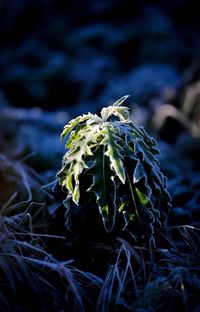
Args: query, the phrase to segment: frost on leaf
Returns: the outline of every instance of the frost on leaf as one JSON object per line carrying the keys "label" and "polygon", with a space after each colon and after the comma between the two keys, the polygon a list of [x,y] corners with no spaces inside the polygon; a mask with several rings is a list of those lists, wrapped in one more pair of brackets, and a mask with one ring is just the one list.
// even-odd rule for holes
{"label": "frost on leaf", "polygon": [[[70,203],[74,202],[77,205],[82,205],[81,197],[100,213],[106,231],[111,231],[115,224],[115,219],[121,214],[124,219],[124,226],[122,226],[122,230],[128,227],[129,223],[141,224],[135,228],[148,232],[139,234],[148,236],[150,242],[153,240],[155,220],[160,222],[162,212],[166,214],[165,207],[169,207],[170,201],[170,196],[166,189],[166,179],[160,171],[158,166],[159,164],[155,155],[159,153],[155,140],[148,135],[143,128],[135,126],[133,122],[129,118],[129,111],[128,107],[120,105],[127,99],[127,95],[118,100],[111,106],[103,108],[99,116],[88,113],[87,115],[80,116],[72,120],[65,126],[61,136],[62,140],[69,136],[66,145],[66,153],[63,158],[62,168],[57,175],[59,182],[66,194],[65,204],[68,216],[71,208]],[[87,180],[86,184],[82,181]]]}
{"label": "frost on leaf", "polygon": [[94,159],[92,167],[86,172],[92,176],[92,184],[87,191],[94,192],[99,209],[99,211],[102,217],[103,223],[105,228],[108,232],[113,229],[116,213],[116,185],[114,179],[114,173],[111,168],[109,158],[105,154],[103,146],[101,146],[94,154]]}

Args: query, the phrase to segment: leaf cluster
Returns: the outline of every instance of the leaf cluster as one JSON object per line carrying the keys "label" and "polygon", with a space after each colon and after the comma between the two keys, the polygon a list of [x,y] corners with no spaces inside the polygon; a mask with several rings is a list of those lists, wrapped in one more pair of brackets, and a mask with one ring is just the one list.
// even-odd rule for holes
{"label": "leaf cluster", "polygon": [[[100,111],[100,116],[90,113],[78,117],[72,120],[65,126],[61,136],[61,140],[68,139],[65,146],[67,151],[63,158],[63,162],[61,170],[57,174],[59,182],[66,194],[66,198],[64,202],[67,209],[66,216],[67,216],[66,223],[69,227],[69,217],[73,202],[77,205],[81,205],[81,199],[84,195],[90,205],[91,203],[92,193],[95,198],[94,210],[97,205],[101,215],[104,227],[108,232],[112,230],[117,216],[123,215],[124,223],[122,229],[126,229],[129,224],[133,224],[133,234],[137,236],[137,232],[141,232],[140,235],[147,235],[149,240],[153,241],[154,224],[159,224],[162,218],[161,215],[165,214],[170,202],[170,197],[166,189],[166,179],[160,171],[158,161],[155,155],[159,153],[154,139],[149,136],[142,127],[137,127],[129,117],[128,107],[122,105],[128,96],[124,96],[117,101],[111,106],[105,107]],[[82,177],[90,176],[89,184],[81,182]]]}

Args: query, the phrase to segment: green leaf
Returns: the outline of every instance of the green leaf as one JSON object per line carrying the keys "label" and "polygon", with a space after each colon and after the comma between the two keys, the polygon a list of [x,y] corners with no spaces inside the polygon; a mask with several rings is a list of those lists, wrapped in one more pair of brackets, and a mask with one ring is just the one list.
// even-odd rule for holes
{"label": "green leaf", "polygon": [[139,199],[141,204],[144,206],[149,202],[149,198],[142,192],[136,187],[135,186],[136,193]]}
{"label": "green leaf", "polygon": [[146,176],[146,174],[144,170],[144,168],[140,160],[137,160],[137,162],[136,166],[134,170],[133,179],[133,183],[135,183],[139,182],[142,178]]}
{"label": "green leaf", "polygon": [[100,146],[94,154],[94,161],[90,169],[88,169],[86,173],[92,175],[92,184],[88,190],[90,192],[94,192],[98,205],[100,214],[101,214],[104,226],[107,232],[111,231],[114,225],[116,213],[116,187],[114,179],[114,173],[111,168],[109,158],[105,154],[103,146]]}
{"label": "green leaf", "polygon": [[73,191],[73,196],[72,197],[73,201],[77,204],[79,203],[80,195],[80,194],[79,184],[76,179],[76,185]]}
{"label": "green leaf", "polygon": [[78,124],[83,122],[91,118],[92,115],[89,113],[86,115],[79,116],[74,119],[71,120],[64,128],[62,133],[61,134],[61,141],[63,141],[65,137],[66,137],[68,133],[72,131]]}
{"label": "green leaf", "polygon": [[102,109],[100,113],[104,121],[107,121],[111,116],[115,116],[119,118],[120,121],[124,121],[128,119],[129,115],[129,108],[124,106],[120,107],[116,106],[117,107],[112,106],[108,106],[108,107]]}
{"label": "green leaf", "polygon": [[118,100],[111,106],[106,107],[101,110],[100,114],[104,121],[107,121],[109,117],[113,116],[112,115],[117,117],[122,121],[127,120],[129,116],[129,108],[125,106],[120,106],[129,96],[130,95],[126,95]]}
{"label": "green leaf", "polygon": [[121,205],[120,203],[120,207],[119,205],[118,210],[119,212],[123,212],[124,210],[125,205],[126,207],[126,203],[124,201]]}
{"label": "green leaf", "polygon": [[99,134],[98,127],[94,128],[88,127],[86,124],[82,129],[77,132],[72,132],[73,140],[70,136],[68,143],[66,145],[70,147],[70,148],[65,155],[63,159],[63,167],[57,175],[62,186],[66,188],[69,196],[70,194],[74,202],[78,205],[80,197],[80,192],[79,177],[83,170],[88,168],[85,158],[89,156],[93,155],[92,150],[91,150],[96,141]]}
{"label": "green leaf", "polygon": [[[119,213],[124,215],[125,226],[122,230],[131,222],[135,224],[132,228],[134,237],[147,237],[149,242],[154,240],[154,223],[159,224],[161,217],[160,210],[168,209],[171,199],[169,194],[166,189],[166,179],[160,171],[159,167],[159,163],[155,155],[159,153],[154,139],[149,136],[142,127],[138,127],[134,125],[133,121],[129,120],[129,108],[121,105],[129,96],[125,96],[116,101],[112,106],[104,107],[101,111],[100,116],[89,114],[80,116],[70,121],[65,127],[61,135],[62,140],[70,133],[68,140],[65,146],[67,150],[63,158],[62,168],[57,174],[60,184],[66,192],[66,201],[64,202],[66,209],[67,226],[69,227],[71,210],[75,205],[81,205],[87,203],[95,208],[98,206],[106,231],[111,231],[115,223],[115,219]],[[91,180],[87,177],[85,186],[82,178],[88,174],[92,176]],[[90,195],[91,191],[95,195]]]}
{"label": "green leaf", "polygon": [[125,172],[124,165],[122,161],[123,157],[123,150],[122,145],[121,147],[119,143],[121,140],[121,138],[119,137],[117,132],[115,128],[114,127],[110,127],[110,125],[107,125],[106,128],[105,137],[103,143],[107,145],[107,150],[105,153],[109,158],[110,159],[111,167],[124,185],[126,178]]}
{"label": "green leaf", "polygon": [[130,97],[130,95],[126,95],[122,97],[115,102],[114,102],[113,106],[115,107],[119,107],[125,100],[126,102],[126,99]]}

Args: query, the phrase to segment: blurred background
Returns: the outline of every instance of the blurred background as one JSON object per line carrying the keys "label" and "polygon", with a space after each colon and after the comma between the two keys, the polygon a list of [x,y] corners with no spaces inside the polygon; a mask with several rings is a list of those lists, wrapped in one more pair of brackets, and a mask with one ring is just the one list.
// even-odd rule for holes
{"label": "blurred background", "polygon": [[[98,113],[102,107],[111,104],[117,99],[127,94],[131,95],[126,105],[129,105],[132,119],[136,124],[143,126],[157,138],[161,152],[161,168],[169,178],[169,190],[172,194],[177,215],[191,221],[199,214],[200,197],[199,193],[200,181],[199,174],[200,138],[200,19],[196,1],[186,0],[153,1],[107,0],[96,1],[78,0],[71,1],[57,0],[0,0],[0,153],[15,159],[23,159],[50,181],[60,167],[64,148],[60,143],[59,136],[65,123],[77,115],[89,112]],[[191,216],[191,204],[194,211]]]}
{"label": "blurred background", "polygon": [[[131,103],[143,107],[154,109],[162,103],[170,102],[177,107],[181,106],[185,98],[183,92],[180,100],[179,95],[186,86],[198,81],[200,73],[200,24],[197,6],[194,1],[185,0],[169,1],[153,1],[103,0],[89,1],[77,0],[73,1],[61,0],[2,0],[0,4],[0,69],[1,107],[6,106],[30,108],[39,107],[47,111],[54,111],[62,108],[74,116],[88,110],[95,111],[127,93],[131,95]],[[183,109],[189,110],[188,106]]]}
{"label": "blurred background", "polygon": [[[0,311],[49,311],[176,311],[176,307],[185,312],[200,312],[200,231],[200,39],[200,17],[198,1],[190,0],[41,0],[0,0],[0,307]],[[69,213],[69,207],[64,208],[63,201],[65,195],[56,184],[56,174],[61,167],[65,148],[60,141],[60,135],[65,124],[80,114],[97,113],[102,109],[125,95],[130,95],[125,104],[130,107],[130,117],[136,125],[143,126],[156,140],[159,150],[160,169],[167,178],[167,188],[172,198],[172,207],[167,219],[166,237],[163,241],[165,231],[158,232],[158,248],[149,249],[137,244],[133,234],[129,235],[124,231],[118,236],[117,225],[112,233],[104,233],[99,220],[89,216],[93,199],[81,207],[72,206],[75,219],[72,232],[67,231],[64,222],[64,214]],[[140,208],[142,217],[152,220],[146,209]],[[149,227],[147,231],[153,233],[154,221]],[[161,200],[157,209],[164,211]],[[145,170],[150,171],[150,166],[146,165]]]}

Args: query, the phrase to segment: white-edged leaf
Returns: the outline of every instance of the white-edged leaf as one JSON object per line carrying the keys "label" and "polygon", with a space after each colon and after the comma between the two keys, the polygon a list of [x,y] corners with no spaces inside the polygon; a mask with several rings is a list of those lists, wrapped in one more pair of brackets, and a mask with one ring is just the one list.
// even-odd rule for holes
{"label": "white-edged leaf", "polygon": [[139,182],[139,180],[143,178],[146,174],[145,173],[144,168],[140,160],[138,158],[136,166],[134,170],[133,177],[133,183],[135,183]]}
{"label": "white-edged leaf", "polygon": [[122,159],[123,159],[123,149],[119,144],[119,143],[121,140],[121,138],[119,137],[117,132],[116,129],[107,125],[106,128],[106,135],[104,141],[107,147],[107,151],[105,153],[109,158],[110,159],[111,167],[124,185],[126,178],[124,166]]}
{"label": "white-edged leaf", "polygon": [[91,168],[86,173],[92,175],[92,184],[88,190],[90,192],[94,192],[96,199],[103,222],[105,228],[107,232],[110,232],[114,226],[116,213],[116,187],[114,179],[114,173],[110,166],[109,158],[105,155],[103,146],[99,146],[101,147],[94,153],[94,160]]}
{"label": "white-edged leaf", "polygon": [[76,117],[77,118],[73,119],[66,125],[65,126],[61,134],[61,141],[65,140],[64,139],[67,135],[69,133],[80,123],[81,123],[91,118],[92,115],[89,112],[86,116],[84,113],[84,115]]}
{"label": "white-edged leaf", "polygon": [[118,117],[121,121],[128,120],[129,114],[129,108],[125,106],[121,106],[121,104],[130,96],[128,95],[122,97],[118,100],[111,106],[105,107],[101,110],[100,114],[104,121],[107,121],[109,117],[114,116]]}
{"label": "white-edged leaf", "polygon": [[[80,198],[86,197],[89,201],[91,205],[98,206],[106,231],[111,231],[115,223],[116,213],[124,214],[125,227],[131,222],[136,222],[136,227],[132,227],[134,237],[139,235],[134,232],[134,228],[139,231],[141,236],[147,235],[149,242],[154,239],[154,224],[155,220],[159,224],[161,215],[160,211],[168,207],[171,200],[170,196],[166,189],[166,179],[160,171],[158,164],[159,163],[155,155],[159,153],[154,139],[150,137],[142,127],[135,126],[133,122],[129,120],[129,108],[121,105],[129,96],[124,96],[117,101],[111,106],[103,108],[101,111],[100,116],[89,114],[77,117],[68,123],[65,127],[61,135],[62,141],[69,133],[70,135],[65,146],[67,151],[63,158],[63,163],[62,168],[58,174],[59,182],[67,193],[67,198],[65,202],[66,210],[67,225],[69,226],[70,220],[70,210],[73,206],[73,202],[78,205],[82,205]],[[87,176],[87,188],[79,177],[89,174],[92,175],[91,181]],[[95,195],[90,196],[86,191],[87,189]],[[142,225],[138,227],[137,222]],[[140,232],[146,229],[145,233]]]}
{"label": "white-edged leaf", "polygon": [[130,95],[126,95],[122,97],[115,102],[114,102],[113,106],[116,107],[120,106],[121,104],[127,100],[128,97],[129,99]]}
{"label": "white-edged leaf", "polygon": [[92,127],[85,125],[85,127],[78,131],[77,136],[73,131],[73,141],[70,137],[66,145],[71,147],[70,148],[65,155],[63,159],[63,167],[57,175],[62,186],[66,188],[68,193],[72,198],[74,202],[78,205],[80,197],[80,191],[79,178],[84,169],[87,169],[88,167],[86,163],[85,158],[92,155],[92,151],[91,149],[96,142],[98,135],[98,128]]}
{"label": "white-edged leaf", "polygon": [[112,106],[110,106],[103,108],[101,111],[101,115],[103,120],[106,121],[112,116],[114,116],[118,117],[120,121],[124,121],[128,119],[129,115],[129,108],[124,106],[118,107],[117,105],[116,107]]}

